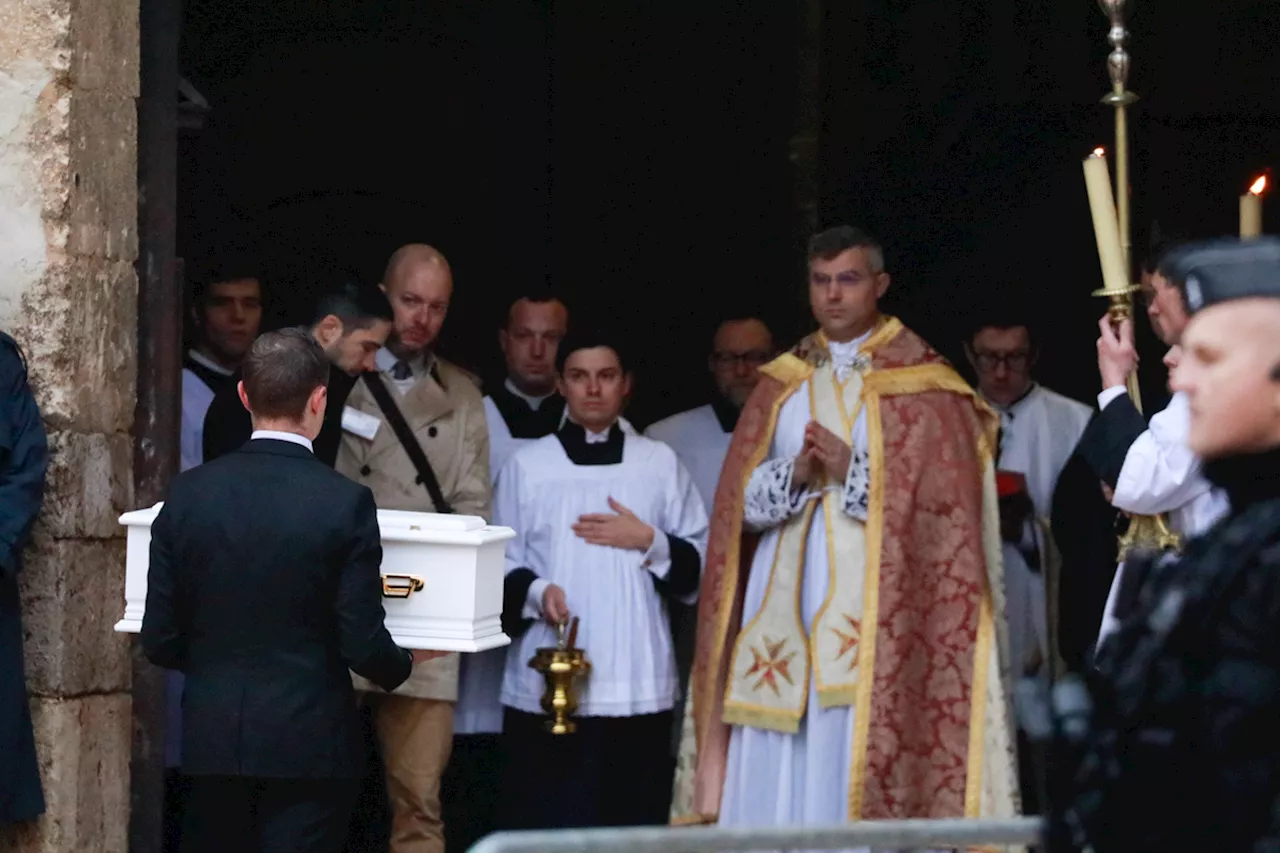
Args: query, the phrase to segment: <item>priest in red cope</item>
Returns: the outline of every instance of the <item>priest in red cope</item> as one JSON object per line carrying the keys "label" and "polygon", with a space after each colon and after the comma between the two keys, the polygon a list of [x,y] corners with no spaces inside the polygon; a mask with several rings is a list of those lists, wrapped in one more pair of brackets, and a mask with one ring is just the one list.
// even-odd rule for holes
{"label": "priest in red cope", "polygon": [[767,366],[740,418],[717,491],[700,599],[698,647],[692,682],[696,761],[680,768],[675,818],[737,827],[827,824],[864,819],[945,818],[1012,815],[1018,801],[1009,710],[1002,678],[1002,580],[994,473],[997,419],[941,356],[895,318],[883,316],[877,307],[890,282],[879,243],[858,229],[841,226],[814,236],[809,247],[809,298],[820,329]]}

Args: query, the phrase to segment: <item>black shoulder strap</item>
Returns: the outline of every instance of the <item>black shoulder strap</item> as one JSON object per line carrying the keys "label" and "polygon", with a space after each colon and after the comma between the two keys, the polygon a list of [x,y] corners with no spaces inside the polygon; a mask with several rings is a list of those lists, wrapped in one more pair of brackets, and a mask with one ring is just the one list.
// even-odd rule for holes
{"label": "black shoulder strap", "polygon": [[426,489],[438,513],[447,514],[454,511],[445,499],[433,470],[420,444],[407,423],[402,413],[378,374],[373,372],[365,372],[362,378],[413,464],[418,474],[418,480]]}

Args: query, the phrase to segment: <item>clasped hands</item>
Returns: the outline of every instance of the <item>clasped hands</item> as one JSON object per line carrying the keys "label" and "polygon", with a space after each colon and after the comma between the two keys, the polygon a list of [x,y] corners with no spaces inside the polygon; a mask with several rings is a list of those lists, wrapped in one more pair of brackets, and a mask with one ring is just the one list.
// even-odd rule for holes
{"label": "clasped hands", "polygon": [[[613,513],[592,513],[581,515],[572,527],[574,534],[589,544],[646,552],[652,546],[655,535],[654,528],[640,519],[628,508],[612,498],[608,498],[608,504]],[[542,598],[542,609],[544,618],[550,625],[560,625],[567,621],[570,615],[563,588],[551,583],[544,591]]]}
{"label": "clasped hands", "polygon": [[792,478],[792,486],[811,486],[817,483],[825,472],[838,482],[843,483],[848,473],[852,457],[852,447],[830,430],[815,421],[810,421],[806,427],[802,451],[795,457]]}

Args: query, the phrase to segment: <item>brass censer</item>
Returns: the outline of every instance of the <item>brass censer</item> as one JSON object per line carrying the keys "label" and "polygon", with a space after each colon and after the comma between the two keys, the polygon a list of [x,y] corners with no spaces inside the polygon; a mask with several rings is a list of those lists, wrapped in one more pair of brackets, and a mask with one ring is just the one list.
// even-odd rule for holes
{"label": "brass censer", "polygon": [[546,685],[540,705],[550,718],[545,723],[547,730],[556,736],[576,732],[576,724],[570,717],[578,709],[578,700],[574,690],[575,681],[589,674],[592,665],[586,659],[584,650],[575,647],[579,619],[574,617],[566,635],[565,623],[558,625],[558,646],[539,648],[532,659],[528,662],[528,666],[543,675]]}

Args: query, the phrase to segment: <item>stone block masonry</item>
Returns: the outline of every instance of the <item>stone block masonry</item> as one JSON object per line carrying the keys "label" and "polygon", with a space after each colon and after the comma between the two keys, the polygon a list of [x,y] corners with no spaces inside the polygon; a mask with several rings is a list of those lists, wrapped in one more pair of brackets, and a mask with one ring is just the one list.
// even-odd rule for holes
{"label": "stone block masonry", "polygon": [[44,509],[21,577],[27,678],[48,812],[38,823],[0,828],[0,851],[19,853],[123,853],[127,850],[131,724],[129,639],[111,630],[122,609],[124,542],[115,517],[133,507],[131,427],[135,404],[138,223],[137,194],[138,0],[11,0],[0,3],[0,327],[14,336],[27,353],[33,387],[48,429],[52,456]]}

